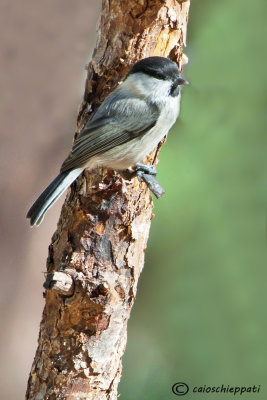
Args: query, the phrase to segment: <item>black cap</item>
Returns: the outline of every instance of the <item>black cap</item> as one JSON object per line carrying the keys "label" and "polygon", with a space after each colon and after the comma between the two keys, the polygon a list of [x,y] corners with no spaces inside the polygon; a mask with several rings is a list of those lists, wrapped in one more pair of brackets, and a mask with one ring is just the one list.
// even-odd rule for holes
{"label": "black cap", "polygon": [[154,77],[158,79],[165,80],[175,81],[179,75],[178,65],[174,62],[164,57],[155,56],[151,57],[145,58],[136,63],[132,68],[128,75],[140,72]]}

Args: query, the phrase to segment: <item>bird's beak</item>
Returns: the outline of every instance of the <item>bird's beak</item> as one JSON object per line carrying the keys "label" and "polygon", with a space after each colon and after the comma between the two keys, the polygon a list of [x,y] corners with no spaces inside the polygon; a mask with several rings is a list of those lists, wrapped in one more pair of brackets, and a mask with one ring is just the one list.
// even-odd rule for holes
{"label": "bird's beak", "polygon": [[188,85],[189,85],[189,82],[188,81],[181,78],[178,78],[176,81],[177,85],[185,85],[183,86]]}

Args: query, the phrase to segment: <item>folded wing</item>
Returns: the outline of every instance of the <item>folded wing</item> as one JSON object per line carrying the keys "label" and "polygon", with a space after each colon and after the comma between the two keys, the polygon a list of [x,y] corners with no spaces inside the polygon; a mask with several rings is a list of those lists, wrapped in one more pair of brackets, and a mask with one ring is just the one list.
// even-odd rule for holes
{"label": "folded wing", "polygon": [[109,96],[106,99],[99,108],[91,120],[89,120],[79,135],[74,144],[70,154],[64,162],[61,168],[61,173],[76,168],[84,167],[91,157],[105,152],[115,147],[142,136],[146,133],[156,124],[159,114],[158,109],[156,105],[149,105],[143,100],[130,97],[128,93],[124,95],[123,91],[118,89]]}

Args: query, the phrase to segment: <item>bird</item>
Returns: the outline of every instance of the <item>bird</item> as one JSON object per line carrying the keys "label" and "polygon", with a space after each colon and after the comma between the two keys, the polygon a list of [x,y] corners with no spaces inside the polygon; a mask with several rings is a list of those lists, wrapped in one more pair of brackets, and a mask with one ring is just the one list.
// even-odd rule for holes
{"label": "bird", "polygon": [[137,174],[142,170],[149,174],[155,174],[154,169],[147,165],[140,163],[158,144],[168,133],[178,117],[180,109],[181,88],[189,83],[180,77],[177,63],[167,58],[158,56],[151,56],[140,60],[133,65],[123,82],[112,92],[107,96],[93,115],[87,122],[75,140],[68,156],[63,163],[57,176],[36,200],[26,215],[30,220],[30,224],[38,226],[42,221],[46,212],[85,169],[91,170],[99,167],[103,167],[114,170],[123,171],[131,167],[136,168]]}

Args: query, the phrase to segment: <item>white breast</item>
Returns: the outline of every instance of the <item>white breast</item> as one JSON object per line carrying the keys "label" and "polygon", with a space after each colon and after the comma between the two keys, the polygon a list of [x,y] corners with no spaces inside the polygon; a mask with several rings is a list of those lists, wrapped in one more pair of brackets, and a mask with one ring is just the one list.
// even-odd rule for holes
{"label": "white breast", "polygon": [[140,143],[140,150],[139,154],[140,158],[139,162],[154,149],[162,139],[166,136],[178,117],[180,108],[180,95],[176,97],[168,97],[168,100],[164,106],[158,120],[157,124],[146,134],[141,138]]}

